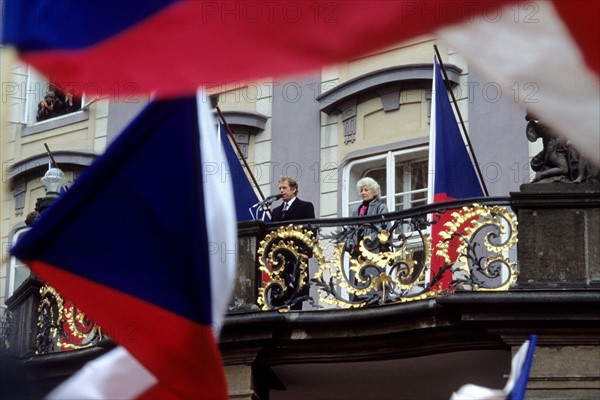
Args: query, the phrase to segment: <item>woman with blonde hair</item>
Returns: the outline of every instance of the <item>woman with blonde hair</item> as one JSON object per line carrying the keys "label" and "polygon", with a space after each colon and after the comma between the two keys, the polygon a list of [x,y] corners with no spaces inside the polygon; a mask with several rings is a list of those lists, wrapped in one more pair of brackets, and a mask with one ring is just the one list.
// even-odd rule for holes
{"label": "woman with blonde hair", "polygon": [[[369,177],[364,177],[358,181],[356,187],[362,199],[362,203],[352,213],[352,217],[357,217],[384,214],[388,212],[387,206],[379,199],[381,190],[379,184],[373,179]],[[378,242],[376,230],[366,227],[361,227],[346,241],[346,250],[350,253],[352,257],[357,257],[360,253],[359,244],[360,240],[366,237],[370,238],[372,242]]]}
{"label": "woman with blonde hair", "polygon": [[388,212],[387,205],[379,200],[380,194],[380,185],[373,179],[369,177],[364,177],[358,181],[356,187],[363,201],[359,207],[351,213],[353,217],[359,216],[383,214]]}

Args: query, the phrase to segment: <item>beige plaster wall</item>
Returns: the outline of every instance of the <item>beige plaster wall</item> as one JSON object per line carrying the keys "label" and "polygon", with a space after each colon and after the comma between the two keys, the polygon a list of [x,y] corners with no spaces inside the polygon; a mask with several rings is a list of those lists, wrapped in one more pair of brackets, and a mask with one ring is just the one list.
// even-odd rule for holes
{"label": "beige plaster wall", "polygon": [[[22,226],[26,215],[35,209],[37,199],[46,194],[41,183],[41,176],[33,178],[26,183],[25,205],[22,215],[15,215],[15,204],[9,181],[10,167],[30,157],[46,156],[45,143],[53,151],[62,151],[67,150],[103,153],[107,145],[108,107],[108,99],[101,99],[91,102],[88,119],[23,136],[22,134],[26,118],[25,112],[27,91],[26,87],[28,68],[1,48],[2,54],[2,65],[1,69],[3,86],[1,94],[6,101],[2,101],[1,111],[0,160],[2,167],[2,188],[0,196],[0,240],[3,245],[0,260],[0,297],[4,298],[5,282],[9,257],[8,251],[10,246],[9,239],[16,227]],[[74,179],[73,172],[65,170],[67,178],[71,183]],[[43,127],[45,123],[40,123],[36,126]]]}
{"label": "beige plaster wall", "polygon": [[[357,103],[357,115],[356,140],[352,143],[344,144],[344,129],[341,115],[321,113],[321,189],[320,198],[321,210],[320,214],[322,218],[337,217],[340,185],[337,181],[341,175],[340,171],[349,154],[367,149],[373,149],[393,143],[418,138],[428,138],[430,106],[427,97],[429,88],[402,91],[400,95],[399,109],[385,112],[380,98],[376,97]],[[468,73],[464,59],[442,43],[438,43],[432,35],[426,35],[392,46],[337,66],[324,68],[321,73],[321,86],[322,94],[352,79],[374,71],[401,65],[418,64],[432,64],[435,52],[433,45],[436,44],[445,62],[459,66],[464,71],[460,82],[468,80]],[[465,120],[467,115],[467,90],[457,90],[459,106]]]}

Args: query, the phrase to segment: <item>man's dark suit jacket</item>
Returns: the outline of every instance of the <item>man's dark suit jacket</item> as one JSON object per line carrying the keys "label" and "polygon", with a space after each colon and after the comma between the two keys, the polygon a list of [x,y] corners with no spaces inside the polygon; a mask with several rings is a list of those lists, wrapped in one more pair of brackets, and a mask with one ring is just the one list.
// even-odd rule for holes
{"label": "man's dark suit jacket", "polygon": [[[279,222],[291,220],[314,219],[315,217],[314,207],[312,203],[307,201],[303,201],[296,197],[296,198],[287,211],[284,217],[282,219],[282,212],[284,203],[272,210],[271,222]],[[305,277],[305,282],[303,282],[302,286],[298,293],[299,297],[308,297],[309,293],[309,288],[308,277]],[[309,258],[313,256],[313,249],[307,247],[299,250]],[[290,310],[301,310],[303,302],[300,301],[290,306]],[[286,263],[285,272],[290,275],[292,274],[291,266]]]}
{"label": "man's dark suit jacket", "polygon": [[275,222],[293,220],[310,219],[314,219],[315,217],[314,207],[312,203],[307,201],[303,201],[296,197],[296,198],[287,211],[284,217],[282,219],[282,212],[284,203],[272,210],[271,222]]}

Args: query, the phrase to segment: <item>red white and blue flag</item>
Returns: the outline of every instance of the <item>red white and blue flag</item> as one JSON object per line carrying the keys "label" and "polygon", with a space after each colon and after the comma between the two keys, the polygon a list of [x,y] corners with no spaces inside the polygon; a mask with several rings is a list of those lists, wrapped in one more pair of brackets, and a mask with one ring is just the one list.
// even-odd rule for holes
{"label": "red white and blue flag", "polygon": [[[495,2],[466,0],[370,1],[368,7],[358,1],[272,2],[157,0],[134,2],[111,0],[92,2],[4,0],[1,44],[15,47],[21,59],[37,68],[54,82],[90,97],[128,95],[133,85],[136,91],[155,94],[160,98],[193,94],[199,86],[217,92],[234,81],[242,85],[252,79],[288,75],[348,60],[423,34],[433,33],[464,55],[471,66],[502,87],[505,94],[518,92],[514,97],[547,125],[552,127],[593,163],[600,166],[600,98],[599,93],[600,49],[596,39],[600,34],[600,2],[583,0],[559,0],[540,2],[503,0]],[[123,192],[112,191],[113,203],[98,204],[95,196],[85,197],[81,204],[69,199],[69,207],[56,205],[68,222],[47,216],[39,225],[58,230],[42,240],[35,235],[16,249],[32,260],[47,252],[56,254],[33,265],[43,278],[52,275],[65,296],[72,299],[110,332],[110,322],[85,304],[100,298],[118,307],[113,321],[122,321],[126,313],[120,305],[124,300],[142,305],[167,316],[168,323],[152,323],[158,342],[152,344],[156,351],[190,350],[191,338],[218,317],[216,311],[197,320],[198,294],[182,301],[166,292],[162,303],[152,285],[140,290],[153,275],[164,278],[161,286],[191,285],[188,273],[177,260],[191,250],[178,251],[190,236],[179,242],[176,235],[153,245],[129,247],[126,241],[136,239],[122,222],[141,219],[140,227],[165,235],[162,222],[151,226],[139,214],[165,217],[185,201],[176,193],[187,193],[188,188],[171,180],[181,174],[181,168],[167,176],[161,173],[181,160],[165,158],[166,148],[153,160],[153,154],[142,155],[154,169],[144,168],[144,172],[157,178],[139,189],[131,176],[131,188],[137,200],[119,201]],[[103,222],[94,220],[92,236],[66,237],[66,242],[55,240],[72,225],[70,213],[82,214],[89,201],[99,217],[123,211],[127,203],[133,211],[102,233]],[[111,252],[124,255],[137,268],[153,265],[135,276],[142,280],[132,290],[122,287],[107,290],[114,282],[131,280],[123,270],[107,274],[107,240],[116,238],[122,244]],[[144,355],[149,342],[143,340],[126,347],[133,354],[149,360],[151,372],[162,382],[171,382],[164,370],[178,363],[183,369],[193,357],[176,360],[177,352],[160,368],[158,352]],[[179,344],[164,338],[174,333],[158,330],[181,321],[193,328]],[[85,243],[66,271],[54,268],[58,253],[70,254]],[[162,189],[172,190],[171,209],[157,208],[147,201],[163,195]],[[67,282],[86,281],[85,288],[96,287],[99,295],[82,294],[76,285],[60,285],[61,278]],[[122,178],[115,170],[111,179],[104,177],[105,184],[93,189],[91,183],[79,185],[95,192]],[[155,267],[152,255],[164,248],[169,250],[155,260],[172,269],[173,275]],[[162,122],[145,113],[152,123],[136,122],[150,132]],[[118,342],[120,322],[113,323],[112,335]],[[177,138],[184,130],[172,129],[170,138]],[[212,339],[193,343],[215,347]],[[195,366],[180,377],[187,382]],[[528,88],[539,89],[531,99]],[[121,152],[122,162],[133,155]],[[89,254],[99,255],[96,260],[89,260]],[[219,219],[231,212],[223,209]],[[38,248],[34,258],[28,250]],[[178,374],[182,368],[173,368],[173,374]],[[212,245],[232,242],[211,241]],[[173,182],[173,187],[158,187]],[[223,204],[223,197],[213,196]],[[78,268],[85,268],[80,278]],[[208,357],[217,363],[218,356]],[[224,380],[215,379],[219,387]],[[144,177],[139,170],[136,179]],[[192,243],[200,247],[200,239]]]}
{"label": "red white and blue flag", "polygon": [[53,81],[75,92],[85,91],[90,99],[96,96],[125,96],[133,90],[146,93],[153,92],[160,97],[192,94],[200,86],[213,93],[267,77],[286,76],[349,60],[424,34],[433,34],[463,54],[472,68],[501,88],[503,95],[512,97],[567,140],[592,163],[600,166],[600,49],[596,38],[600,36],[600,2],[585,0],[560,0],[533,2],[518,0],[480,1],[464,0],[370,1],[368,8],[360,1],[283,1],[272,2],[149,0],[142,2],[112,0],[78,2],[47,0],[4,0],[2,44],[15,46],[21,59],[33,65]]}
{"label": "red white and blue flag", "polygon": [[450,400],[496,400],[500,399],[513,400],[524,400],[526,392],[527,384],[529,380],[530,372],[533,363],[537,340],[537,335],[531,335],[528,340],[523,343],[512,359],[511,366],[511,371],[504,389],[493,389],[472,384],[465,384],[457,391],[452,394]]}
{"label": "red white and blue flag", "polygon": [[504,392],[507,393],[507,400],[524,400],[531,369],[533,363],[537,341],[537,335],[531,335],[528,340],[523,343],[513,358],[511,364],[511,373],[507,382],[504,388]]}
{"label": "red white and blue flag", "polygon": [[228,164],[228,168],[220,171],[222,178],[231,181],[235,192],[235,208],[238,222],[249,221],[254,219],[254,215],[252,211],[252,206],[260,201],[254,188],[251,183],[242,165],[240,158],[244,155],[238,155],[237,151],[234,149],[234,145],[226,133],[225,127],[220,123],[218,127],[220,139],[224,149]]}
{"label": "red white and blue flag", "polygon": [[441,73],[439,63],[435,59],[434,69],[430,133],[430,148],[433,152],[431,157],[430,170],[434,172],[434,202],[439,202],[458,199],[476,197],[482,197],[484,193],[474,165],[456,120],[451,104],[449,100],[445,83]]}
{"label": "red white and blue flag", "polygon": [[[476,171],[477,166],[473,162],[457,123],[447,92],[437,59],[434,62],[434,71],[430,131],[430,154],[429,158],[430,196],[429,203],[436,203],[459,199],[484,197],[484,192]],[[431,237],[433,249],[431,264],[431,276],[435,276],[444,264],[444,258],[435,254],[436,244],[445,239],[439,234],[445,229],[444,225],[452,219],[453,210],[449,210],[440,215],[440,219],[431,228]],[[457,257],[457,239],[453,237],[448,248],[448,257],[454,262]],[[448,269],[441,281],[441,288],[444,289],[448,287],[451,280],[451,273]]]}
{"label": "red white and blue flag", "polygon": [[[3,42],[16,46],[22,59],[45,72],[57,82],[70,83],[77,89],[87,87],[111,94],[128,84],[135,83],[143,92],[156,91],[163,97],[193,92],[200,86],[211,87],[244,79],[253,79],[285,75],[351,59],[378,48],[431,31],[450,22],[445,17],[444,1],[403,1],[371,0],[368,7],[358,1],[279,1],[275,2],[152,0],[133,2],[113,0],[78,2],[42,0],[31,1],[5,0],[5,25]],[[489,5],[468,0],[454,1],[459,13],[453,21],[461,21],[488,9]],[[502,0],[498,4],[510,3],[514,1]]]}
{"label": "red white and blue flag", "polygon": [[[227,388],[214,330],[219,328],[231,293],[236,260],[237,236],[231,182],[223,178],[220,169],[228,166],[208,106],[197,97],[152,102],[114,142],[107,150],[35,224],[18,242],[11,251],[13,255],[26,262],[34,273],[76,304],[116,342],[127,350],[149,373],[137,393],[126,396],[132,398],[146,391],[146,396],[158,398],[227,398]],[[135,378],[127,374],[126,386],[134,387]],[[129,358],[119,349],[121,360]],[[111,390],[112,382],[103,389]],[[90,381],[83,388],[90,389]]]}

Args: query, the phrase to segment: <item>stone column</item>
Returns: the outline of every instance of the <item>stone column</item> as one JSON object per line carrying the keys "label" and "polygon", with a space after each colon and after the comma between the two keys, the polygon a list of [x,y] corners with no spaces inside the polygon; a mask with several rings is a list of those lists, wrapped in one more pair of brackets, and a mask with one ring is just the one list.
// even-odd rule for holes
{"label": "stone column", "polygon": [[257,303],[258,290],[261,282],[261,277],[259,273],[257,259],[257,252],[260,239],[264,236],[264,225],[260,220],[238,223],[238,256],[234,290],[232,299],[230,303],[228,313],[232,314],[235,313],[257,311],[259,310]]}
{"label": "stone column", "polygon": [[[539,297],[544,292],[555,293],[560,290],[564,294],[566,302],[580,303],[580,307],[572,310],[563,326],[556,326],[551,323],[553,312],[560,315],[560,303],[547,303],[545,311],[547,320],[523,322],[530,328],[521,328],[503,333],[503,338],[512,347],[513,356],[530,333],[538,333],[538,341],[528,383],[527,399],[598,399],[600,395],[600,326],[590,326],[587,314],[590,308],[588,296],[578,298],[578,294],[594,294],[600,287],[600,184],[558,183],[539,183],[522,185],[520,193],[511,193],[514,208],[518,214],[519,232],[518,252],[519,274],[516,287],[510,290],[528,292]],[[537,328],[540,332],[531,332]]]}
{"label": "stone column", "polygon": [[254,389],[251,365],[231,365],[225,367],[229,393],[229,398],[232,400],[258,400],[259,398]]}
{"label": "stone column", "polygon": [[286,390],[269,366],[256,364],[256,357],[263,348],[260,346],[251,346],[247,348],[229,351],[224,356],[225,369],[230,400],[269,400],[269,395],[271,390]]}
{"label": "stone column", "polygon": [[600,209],[600,184],[549,183],[523,184],[519,193],[511,193],[513,205],[518,214],[519,230],[518,257],[520,268],[517,288],[567,288],[600,286]]}

